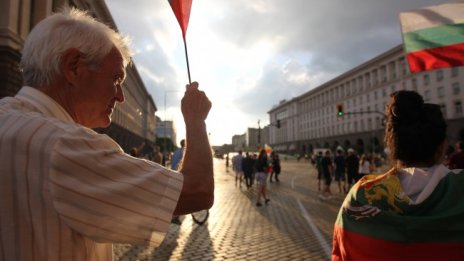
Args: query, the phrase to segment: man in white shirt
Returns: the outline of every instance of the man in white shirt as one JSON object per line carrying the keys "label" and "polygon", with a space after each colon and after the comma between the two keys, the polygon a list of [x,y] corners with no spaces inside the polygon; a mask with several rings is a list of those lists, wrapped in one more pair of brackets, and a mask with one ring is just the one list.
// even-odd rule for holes
{"label": "man in white shirt", "polygon": [[75,9],[66,9],[61,13],[54,14],[37,24],[25,41],[21,63],[25,85],[16,96],[0,99],[0,221],[0,256],[5,260],[112,260],[112,243],[147,244],[158,245],[163,239],[173,215],[185,214],[212,207],[214,197],[214,183],[211,151],[206,131],[205,120],[211,107],[211,103],[195,82],[187,86],[181,107],[186,125],[189,146],[186,150],[182,167],[179,172],[168,169],[158,164],[129,156],[108,136],[96,133],[90,128],[107,127],[111,122],[111,115],[117,103],[124,102],[123,83],[131,53],[126,39],[113,30],[84,13]]}

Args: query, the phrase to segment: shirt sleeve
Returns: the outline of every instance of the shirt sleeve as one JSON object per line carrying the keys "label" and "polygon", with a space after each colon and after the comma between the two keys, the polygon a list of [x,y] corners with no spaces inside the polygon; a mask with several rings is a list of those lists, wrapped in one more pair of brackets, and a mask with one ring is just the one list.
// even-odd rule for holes
{"label": "shirt sleeve", "polygon": [[66,224],[76,231],[98,242],[129,243],[129,244],[156,245],[160,244],[169,228],[171,219],[181,192],[184,177],[178,172],[170,170],[158,164],[145,160],[132,157],[124,153],[117,143],[106,135],[98,134],[90,130],[83,129],[74,133],[67,133],[57,142],[51,155],[51,166],[49,178],[50,192],[52,200],[58,214]]}

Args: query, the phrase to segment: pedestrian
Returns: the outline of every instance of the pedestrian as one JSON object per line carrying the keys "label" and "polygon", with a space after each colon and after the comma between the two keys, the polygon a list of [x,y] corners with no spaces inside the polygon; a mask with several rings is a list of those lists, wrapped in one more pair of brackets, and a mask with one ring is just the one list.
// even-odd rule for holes
{"label": "pedestrian", "polygon": [[457,142],[455,145],[455,152],[449,157],[448,166],[451,169],[464,169],[464,157],[463,144],[464,142]]}
{"label": "pedestrian", "polygon": [[243,158],[242,153],[244,153],[240,150],[239,150],[237,155],[235,155],[232,159],[232,168],[235,173],[235,186],[237,186],[237,182],[240,187],[242,186],[243,179],[243,175],[242,162]]}
{"label": "pedestrian", "polygon": [[342,150],[338,149],[336,157],[334,158],[335,170],[335,180],[337,183],[339,191],[339,193],[346,193],[345,174],[345,158],[342,154]]}
{"label": "pedestrian", "polygon": [[320,194],[320,198],[325,199],[331,199],[332,197],[331,189],[330,188],[332,179],[334,174],[334,170],[332,161],[330,157],[330,150],[326,150],[324,157],[322,159],[320,165],[321,163],[322,176],[324,180],[324,188],[322,192],[322,194]]}
{"label": "pedestrian", "polygon": [[359,161],[359,172],[355,180],[356,182],[362,178],[364,176],[370,174],[371,169],[371,165],[366,155],[364,154],[362,154]]}
{"label": "pedestrian", "polygon": [[[171,158],[171,169],[176,170],[178,170],[181,166],[184,154],[185,148],[185,139],[182,139],[180,142],[180,148],[176,149],[176,150]],[[171,223],[178,225],[181,225],[180,215],[174,215],[171,220]]]}
{"label": "pedestrian", "polygon": [[160,164],[162,164],[162,160],[163,156],[160,150],[160,146],[154,146],[153,155],[153,162]]}
{"label": "pedestrian", "polygon": [[176,170],[178,170],[180,167],[181,166],[184,154],[185,146],[185,139],[182,139],[180,142],[180,148],[177,149],[172,156],[171,163],[171,169]]}
{"label": "pedestrian", "polygon": [[255,162],[256,168],[256,180],[258,185],[257,198],[256,206],[262,206],[261,202],[261,198],[262,196],[265,201],[266,206],[270,201],[270,200],[267,196],[267,178],[268,174],[267,171],[269,166],[269,162],[266,151],[263,149],[261,149],[258,156],[256,163]]}
{"label": "pedestrian", "polygon": [[209,208],[213,205],[214,189],[212,155],[205,124],[211,103],[195,82],[187,86],[180,106],[186,124],[187,138],[192,141],[192,149],[187,149],[183,168],[176,172],[149,161],[133,157],[125,153],[117,143],[108,136],[94,132],[93,128],[109,127],[115,106],[125,100],[123,82],[126,76],[125,69],[130,60],[131,53],[127,40],[118,33],[94,19],[91,15],[74,8],[64,8],[61,12],[55,13],[39,22],[25,39],[21,60],[21,69],[25,86],[13,97],[7,97],[0,100],[0,221],[0,260],[77,260],[88,261],[113,259],[112,242],[156,246],[160,244],[169,228],[171,216]]}
{"label": "pedestrian", "polygon": [[321,191],[321,181],[323,178],[322,167],[321,162],[323,158],[323,154],[322,151],[319,151],[317,155],[315,160],[317,172],[318,186],[318,191]]}
{"label": "pedestrian", "polygon": [[225,162],[226,168],[226,172],[228,172],[229,162],[229,153],[226,154]]}
{"label": "pedestrian", "polygon": [[345,160],[346,174],[346,191],[350,191],[349,190],[356,181],[356,176],[358,176],[359,170],[359,159],[354,150],[354,149],[350,148],[347,150],[348,154],[348,155]]}
{"label": "pedestrian", "polygon": [[345,199],[334,227],[332,260],[464,260],[464,189],[464,170],[451,171],[442,164],[446,147],[446,122],[442,114],[440,105],[425,103],[423,99],[417,92],[403,90],[392,93],[386,109],[386,117],[385,140],[393,166],[386,174],[364,176],[351,190]]}
{"label": "pedestrian", "polygon": [[252,176],[253,172],[254,160],[249,153],[250,152],[245,152],[245,156],[242,160],[242,169],[244,174],[245,182],[246,185],[248,189],[252,187],[253,183],[253,178]]}
{"label": "pedestrian", "polygon": [[278,153],[277,153],[273,151],[271,154],[271,158],[272,170],[270,177],[270,182],[274,182],[272,180],[274,176],[276,182],[280,182],[279,178],[278,178],[281,171],[281,167],[280,160]]}

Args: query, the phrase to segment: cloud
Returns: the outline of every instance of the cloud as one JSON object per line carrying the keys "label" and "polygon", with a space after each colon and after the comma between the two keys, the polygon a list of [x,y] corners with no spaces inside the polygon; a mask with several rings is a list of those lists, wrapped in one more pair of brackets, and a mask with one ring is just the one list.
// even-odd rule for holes
{"label": "cloud", "polygon": [[[290,100],[400,44],[401,38],[399,12],[447,2],[442,0],[334,0],[318,1],[296,0],[237,0],[229,1],[201,0],[193,3],[187,36],[193,80],[197,80],[213,102],[213,108],[208,118],[208,125],[212,133],[213,143],[222,144],[230,141],[233,135],[244,133],[248,127],[257,127],[257,120],[269,122],[268,111],[282,100]],[[119,29],[132,37],[136,51],[134,60],[144,82],[159,108],[163,105],[163,94],[169,90],[182,90],[186,80],[185,56],[179,27],[167,1],[140,0],[136,1],[116,0],[106,0]],[[178,110],[180,94],[170,94],[167,102],[168,112]]]}

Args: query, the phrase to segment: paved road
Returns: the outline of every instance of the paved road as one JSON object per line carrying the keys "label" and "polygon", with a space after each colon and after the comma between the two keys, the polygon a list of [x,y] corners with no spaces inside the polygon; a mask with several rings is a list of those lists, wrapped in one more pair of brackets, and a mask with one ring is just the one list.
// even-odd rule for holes
{"label": "paved road", "polygon": [[[158,248],[143,247],[128,245],[115,245],[115,252],[116,260],[122,261],[133,260],[251,260],[255,261],[290,260],[330,260],[331,240],[333,225],[340,205],[343,199],[342,195],[336,193],[333,199],[323,201],[318,198],[317,183],[315,171],[309,162],[282,161],[282,172],[279,183],[268,183],[268,189],[271,200],[269,205],[260,207],[256,206],[255,188],[248,190],[245,186],[241,188],[234,185],[234,178],[232,170],[226,171],[224,160],[214,159],[216,184],[215,203],[210,212],[210,216],[207,223],[203,226],[196,225],[188,215],[183,217],[181,226],[172,224],[166,238]],[[338,192],[334,183],[332,190]]]}

